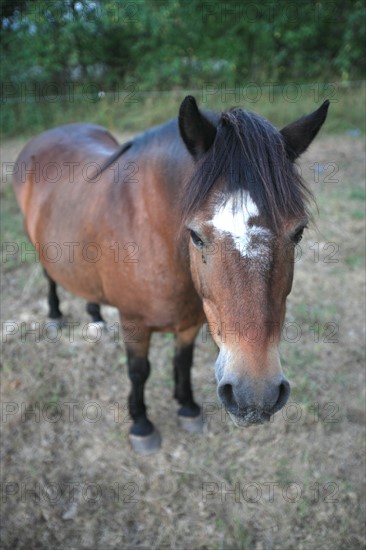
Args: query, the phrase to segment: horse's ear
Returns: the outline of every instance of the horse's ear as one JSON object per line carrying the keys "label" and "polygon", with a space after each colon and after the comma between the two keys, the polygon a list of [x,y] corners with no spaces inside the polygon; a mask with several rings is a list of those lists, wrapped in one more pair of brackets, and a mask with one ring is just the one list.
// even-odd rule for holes
{"label": "horse's ear", "polygon": [[284,139],[287,153],[291,161],[295,160],[305,151],[317,134],[324,122],[326,118],[329,105],[329,100],[326,100],[317,110],[310,114],[302,117],[293,123],[288,125],[281,130],[281,133]]}
{"label": "horse's ear", "polygon": [[205,153],[206,153],[213,143],[216,135],[216,128],[200,111],[197,105],[195,98],[191,96],[187,96],[183,101],[180,107],[178,121],[181,136],[188,150],[194,158],[198,159]]}

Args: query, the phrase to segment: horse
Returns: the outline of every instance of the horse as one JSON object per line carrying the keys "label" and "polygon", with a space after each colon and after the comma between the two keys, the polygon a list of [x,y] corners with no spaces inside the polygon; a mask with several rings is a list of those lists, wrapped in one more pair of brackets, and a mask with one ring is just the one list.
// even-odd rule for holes
{"label": "horse", "polygon": [[98,321],[99,303],[117,307],[127,355],[128,373],[131,385],[128,403],[132,424],[129,437],[133,451],[143,454],[157,451],[161,445],[161,435],[148,417],[144,397],[144,386],[150,373],[148,354],[151,335],[155,331],[175,334],[174,372],[174,397],[179,403],[178,416],[184,429],[193,432],[202,431],[201,409],[194,399],[191,383],[191,372],[195,339],[204,323],[219,349],[214,365],[219,400],[236,424],[246,426],[265,423],[287,403],[291,386],[282,371],[278,349],[286,308],[286,299],[292,288],[295,248],[309,222],[312,194],[300,176],[295,161],[308,147],[326,119],[329,101],[280,130],[259,115],[236,107],[221,113],[199,109],[195,97],[187,96],[181,103],[178,116],[159,126],[149,129],[122,145],[103,127],[84,123],[68,124],[43,132],[28,143],[18,157],[13,180],[16,197],[24,217],[25,231],[36,248],[49,281],[50,318],[61,318],[56,289],[57,284],[87,300],[89,311]]}

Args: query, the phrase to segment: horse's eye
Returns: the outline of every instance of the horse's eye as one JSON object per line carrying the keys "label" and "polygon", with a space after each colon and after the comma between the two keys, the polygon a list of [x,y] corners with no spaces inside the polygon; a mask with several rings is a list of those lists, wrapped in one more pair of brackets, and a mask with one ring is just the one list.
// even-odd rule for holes
{"label": "horse's eye", "polygon": [[293,242],[296,244],[297,244],[302,240],[304,228],[302,228],[294,234],[292,238]]}
{"label": "horse's eye", "polygon": [[203,248],[204,244],[203,240],[192,230],[190,230],[190,232],[191,238],[195,246],[199,248]]}

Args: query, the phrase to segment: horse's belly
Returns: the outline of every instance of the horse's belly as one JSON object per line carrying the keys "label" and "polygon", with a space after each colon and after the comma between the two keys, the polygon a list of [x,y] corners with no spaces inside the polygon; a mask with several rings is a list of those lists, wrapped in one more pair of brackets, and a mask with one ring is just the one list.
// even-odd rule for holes
{"label": "horse's belly", "polygon": [[[100,268],[105,256],[105,251],[93,232],[86,230],[74,214],[64,218],[57,216],[51,211],[46,222],[43,216],[42,222],[36,223],[31,239],[36,249],[42,264],[51,278],[67,290],[92,302],[107,303],[100,274]],[[47,208],[39,208],[40,213],[47,211]]]}
{"label": "horse's belly", "polygon": [[[74,262],[61,259],[57,262],[49,262],[41,252],[41,261],[49,276],[57,283],[70,292],[91,302],[102,303],[108,303],[105,296],[101,280],[99,276],[96,266],[84,261],[79,261],[76,257]],[[51,250],[55,253],[61,253],[62,248],[51,246],[48,242],[48,254]],[[65,254],[69,255],[69,250],[66,251]]]}

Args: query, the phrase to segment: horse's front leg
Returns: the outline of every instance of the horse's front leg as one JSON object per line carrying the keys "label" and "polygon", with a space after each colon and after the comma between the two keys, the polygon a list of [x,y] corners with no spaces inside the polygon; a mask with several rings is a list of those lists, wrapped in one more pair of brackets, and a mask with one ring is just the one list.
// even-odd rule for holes
{"label": "horse's front leg", "polygon": [[131,391],[128,398],[129,412],[133,422],[129,436],[132,447],[135,452],[141,454],[145,454],[153,452],[159,449],[161,445],[161,440],[160,435],[147,416],[144,398],[144,387],[147,379],[150,373],[150,364],[148,358],[148,353],[151,333],[143,327],[134,325],[131,330],[132,323],[122,323],[122,331],[127,352],[128,369],[128,373],[131,383]]}
{"label": "horse's front leg", "polygon": [[176,345],[174,359],[174,377],[175,385],[174,396],[178,401],[181,406],[178,411],[178,415],[181,426],[187,431],[196,433],[202,431],[204,425],[200,407],[194,402],[191,380],[191,370],[193,359],[194,341],[200,329],[200,326],[195,326],[185,331],[177,333],[176,340]]}

